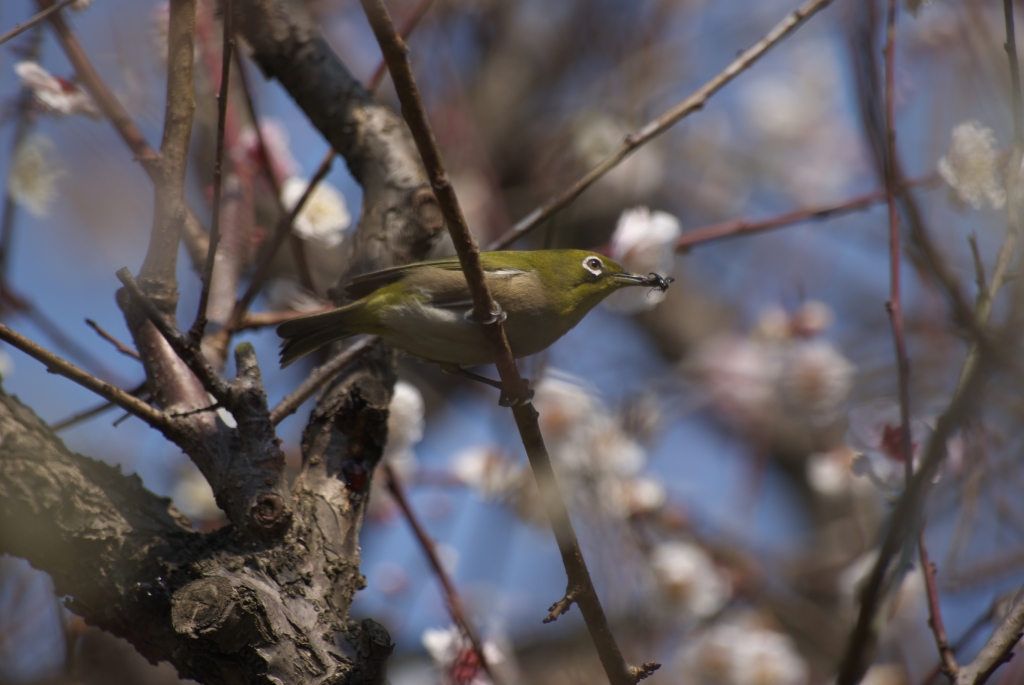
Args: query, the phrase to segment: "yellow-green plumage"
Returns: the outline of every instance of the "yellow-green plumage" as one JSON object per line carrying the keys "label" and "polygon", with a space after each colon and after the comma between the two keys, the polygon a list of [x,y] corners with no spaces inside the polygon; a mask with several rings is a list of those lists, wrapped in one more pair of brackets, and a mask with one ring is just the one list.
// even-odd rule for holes
{"label": "yellow-green plumage", "polygon": [[[326,344],[357,333],[378,335],[395,348],[426,360],[448,365],[471,366],[494,362],[492,352],[478,324],[466,318],[472,311],[472,301],[458,259],[453,257],[383,270],[355,278],[346,289],[346,294],[356,301],[329,312],[294,319],[279,326],[277,332],[283,338],[282,367]],[[600,301],[620,288],[635,284],[666,288],[666,279],[628,274],[616,263],[596,253],[577,250],[482,252],[480,258],[492,296],[506,314],[505,329],[514,357],[519,358],[539,352],[567,333]]]}

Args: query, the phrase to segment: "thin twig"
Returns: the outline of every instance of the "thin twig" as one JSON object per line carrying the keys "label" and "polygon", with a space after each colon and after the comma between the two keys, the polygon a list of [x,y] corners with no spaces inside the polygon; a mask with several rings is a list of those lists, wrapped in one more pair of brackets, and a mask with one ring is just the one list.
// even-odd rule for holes
{"label": "thin twig", "polygon": [[812,15],[829,5],[832,0],[811,0],[789,14],[754,45],[741,53],[732,63],[693,93],[660,116],[644,125],[639,131],[626,136],[619,148],[596,166],[570,187],[531,212],[486,249],[492,250],[505,248],[537,227],[545,220],[565,207],[595,182],[620,163],[637,149],[670,128],[686,116],[703,108],[709,98],[754,63],[776,44],[791,33]]}
{"label": "thin twig", "polygon": [[997,668],[1011,657],[1013,649],[1020,640],[1024,631],[1024,602],[1019,598],[973,661],[961,667],[954,685],[982,685]]}
{"label": "thin twig", "polygon": [[[676,251],[684,252],[696,246],[720,240],[772,230],[807,221],[830,218],[870,207],[878,203],[887,201],[888,193],[887,189],[883,189],[859,195],[839,203],[802,208],[763,220],[752,221],[744,219],[734,220],[713,224],[688,231],[677,240]],[[937,172],[905,181],[902,187],[928,186],[936,183],[939,179]]]}
{"label": "thin twig", "polygon": [[[110,401],[106,401],[95,406],[77,413],[59,421],[50,424],[51,431],[58,432],[99,415],[114,407],[114,403]],[[148,382],[144,381],[131,390],[127,391],[131,395],[141,398],[148,388]]]}
{"label": "thin twig", "polygon": [[319,182],[329,171],[334,155],[333,149],[329,149],[317,172],[292,210],[279,221],[275,234],[264,248],[262,257],[252,278],[244,294],[236,303],[227,328],[233,331],[241,320],[269,274],[274,257],[286,238],[290,235],[292,226],[296,218],[303,208]]}
{"label": "thin twig", "polygon": [[45,365],[50,373],[61,375],[104,398],[143,420],[151,426],[166,434],[177,431],[175,423],[170,417],[129,393],[113,385],[103,381],[61,358],[4,325],[0,323],[0,338]]}
{"label": "thin twig", "polygon": [[45,314],[37,305],[23,296],[15,293],[0,282],[0,301],[26,317],[46,336],[57,349],[84,366],[92,370],[94,374],[115,382],[119,376],[72,336],[64,332],[58,323]]}
{"label": "thin twig", "polygon": [[[434,0],[419,0],[399,30],[399,34],[403,39],[407,39],[415,29],[432,4]],[[366,85],[367,90],[373,95],[382,82],[384,76],[387,72],[387,65],[386,61],[383,57]]]}
{"label": "thin twig", "polygon": [[217,251],[220,240],[220,232],[225,128],[229,96],[229,80],[234,38],[231,22],[232,18],[231,0],[223,0],[222,20],[223,24],[223,35],[221,53],[221,78],[218,96],[218,112],[213,187],[211,229],[206,259],[202,277],[202,286],[197,314],[189,334],[194,341],[200,341],[204,334],[207,322],[207,310]]}
{"label": "thin twig", "polygon": [[403,512],[442,587],[450,615],[454,622],[458,624],[470,641],[484,670],[495,685],[502,685],[502,680],[487,661],[479,633],[469,619],[453,582],[438,557],[435,544],[412,509],[406,496],[403,486],[389,463],[383,462],[382,467],[386,486]]}
{"label": "thin twig", "polygon": [[[7,283],[8,265],[12,248],[15,223],[18,212],[18,206],[9,189],[9,185],[4,183],[4,202],[0,227],[0,287]],[[34,127],[36,121],[35,117],[30,116],[34,99],[32,89],[27,86],[22,86],[18,100],[16,114],[17,120],[10,148],[14,155]],[[41,26],[30,36],[25,55],[26,59],[38,61],[41,51],[43,34]]]}
{"label": "thin twig", "polygon": [[922,574],[925,581],[926,596],[928,601],[929,623],[935,639],[942,665],[941,670],[954,682],[959,669],[953,650],[949,644],[939,604],[935,567],[928,555],[923,524],[918,535],[918,545]]}
{"label": "thin twig", "polygon": [[0,36],[0,45],[28,30],[51,15],[61,10],[77,0],[62,0],[58,3],[41,11],[28,20],[24,24],[19,24],[6,33]]}
{"label": "thin twig", "polygon": [[[278,215],[283,217],[289,213],[283,204],[281,184],[275,172],[271,156],[260,124],[248,78],[240,59],[238,59],[238,67],[239,81],[244,99],[254,130],[261,159],[267,180],[270,184],[278,210]],[[306,255],[304,242],[301,237],[293,233],[289,225],[288,232],[290,243],[294,256],[300,284],[311,292],[315,291],[311,273]],[[297,206],[300,210],[305,203],[301,202]],[[332,148],[330,156],[334,154]],[[327,168],[331,167],[328,161]]]}
{"label": "thin twig", "polygon": [[656,664],[629,667],[614,638],[587,568],[564,501],[561,495],[537,421],[537,412],[529,401],[529,390],[519,375],[502,324],[501,309],[493,302],[481,265],[478,246],[468,227],[447,173],[413,75],[405,42],[397,33],[382,0],[360,0],[387,62],[402,108],[402,112],[419,151],[460,262],[473,302],[473,314],[494,353],[496,365],[536,479],[561,553],[568,577],[567,594],[574,594],[611,685],[632,685],[651,673]]}
{"label": "thin twig", "polygon": [[1009,64],[1012,99],[1013,116],[1014,148],[1019,153],[1024,147],[1024,106],[1022,100],[1021,80],[1016,46],[1013,1],[1009,0],[1003,0],[1006,41],[1004,45],[1007,55]]}
{"label": "thin twig", "polygon": [[345,368],[372,348],[379,339],[375,336],[365,336],[311,372],[307,378],[294,390],[281,400],[279,404],[270,411],[270,420],[272,425],[276,425],[292,414],[310,397]]}
{"label": "thin twig", "polygon": [[139,353],[135,350],[129,347],[120,341],[101,327],[92,319],[86,318],[84,322],[89,326],[102,338],[113,345],[118,351],[125,355],[137,360],[141,360]]}

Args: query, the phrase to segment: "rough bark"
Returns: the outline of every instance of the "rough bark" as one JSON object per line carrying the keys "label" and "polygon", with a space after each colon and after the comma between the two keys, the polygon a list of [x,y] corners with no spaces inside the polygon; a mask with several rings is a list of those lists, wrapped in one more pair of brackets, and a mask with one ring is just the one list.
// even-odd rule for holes
{"label": "rough bark", "polygon": [[[138,286],[125,271],[126,288],[119,293],[161,408],[173,417],[173,429],[164,433],[190,456],[207,478],[232,524],[207,536],[194,532],[168,501],[145,490],[138,478],[69,451],[34,413],[0,390],[0,551],[21,556],[54,576],[57,590],[86,621],[127,639],[150,661],[169,660],[182,675],[206,683],[312,683],[379,684],[386,681],[386,663],[392,647],[387,631],[371,620],[352,622],[348,612],[354,593],[366,584],[359,570],[358,539],[373,473],[386,441],[387,410],[395,378],[394,353],[382,345],[351,366],[323,393],[303,436],[303,472],[289,489],[281,479],[283,462],[251,346],[238,349],[238,379],[222,380],[197,349],[137,292]],[[443,221],[404,122],[392,112],[376,104],[329,49],[301,5],[285,0],[235,2],[240,27],[266,75],[279,79],[347,163],[364,190],[363,210],[343,280],[350,274],[422,259],[439,236]],[[230,429],[217,419],[204,393],[208,392],[235,417],[239,427]],[[146,282],[147,294],[165,300]]]}

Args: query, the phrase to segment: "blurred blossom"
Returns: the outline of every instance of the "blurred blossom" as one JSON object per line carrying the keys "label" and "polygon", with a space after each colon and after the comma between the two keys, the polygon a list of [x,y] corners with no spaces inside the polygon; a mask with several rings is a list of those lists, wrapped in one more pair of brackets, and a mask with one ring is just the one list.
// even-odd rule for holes
{"label": "blurred blossom", "polygon": [[93,0],[76,0],[69,5],[73,10],[82,11],[89,8]]}
{"label": "blurred blossom", "polygon": [[[494,446],[474,446],[460,452],[453,457],[451,467],[453,476],[462,483],[475,489],[483,500],[488,501],[505,499],[517,489],[520,481],[524,476],[524,466],[506,456]],[[525,476],[533,477],[529,472]]]}
{"label": "blurred blossom", "polygon": [[[646,145],[635,151],[609,172],[601,181],[603,185],[614,192],[619,199],[639,198],[650,195],[663,181],[665,169],[664,154],[658,146]],[[588,170],[593,168],[618,149],[631,130],[624,122],[605,114],[593,114],[579,118],[572,133],[572,151],[582,167]]]}
{"label": "blurred blossom", "polygon": [[938,161],[938,174],[955,190],[958,199],[978,210],[986,200],[992,208],[999,208],[1004,205],[1006,197],[998,172],[998,152],[993,131],[972,120],[956,125],[952,131],[949,153]]}
{"label": "blurred blossom", "polygon": [[[279,119],[266,117],[260,120],[259,131],[266,146],[274,177],[278,179],[289,179],[300,173],[300,166],[290,151],[290,139],[287,129]],[[238,162],[245,161],[257,168],[264,168],[264,163],[256,130],[250,122],[239,133],[231,156]],[[305,188],[304,184],[296,199],[292,201],[292,207]]]}
{"label": "blurred blossom", "polygon": [[691,542],[674,541],[660,544],[653,549],[650,556],[651,568],[664,594],[671,600],[674,609],[680,610],[688,616],[701,619],[710,617],[722,609],[729,601],[731,594],[731,584],[718,570],[711,558],[701,547]]}
{"label": "blurred blossom", "polygon": [[8,178],[8,191],[15,202],[37,218],[47,217],[51,205],[57,194],[57,181],[66,173],[57,156],[56,147],[50,139],[40,134],[33,134],[25,139],[15,152]]}
{"label": "blurred blossom", "polygon": [[30,61],[22,61],[14,65],[14,70],[21,80],[23,86],[31,90],[34,100],[43,112],[58,115],[68,115],[81,114],[96,119],[100,118],[101,113],[90,95],[77,84],[64,78],[54,76],[36,62]]}
{"label": "blurred blossom", "polygon": [[[291,228],[305,240],[331,248],[338,247],[345,239],[345,229],[353,222],[345,203],[345,199],[335,187],[326,181],[321,181],[316,185]],[[309,182],[291,175],[281,188],[281,201],[290,212],[299,202]]]}
{"label": "blurred blossom", "polygon": [[840,406],[848,396],[853,384],[855,368],[831,343],[823,340],[793,342],[787,351],[780,384],[787,405],[803,409],[812,421],[823,424],[833,421]]}
{"label": "blurred blossom", "polygon": [[[352,222],[344,198],[338,190],[325,181],[320,181],[314,190],[293,223],[293,231],[304,239],[331,248],[339,246],[344,241],[344,232]],[[289,177],[284,182],[281,192],[283,205],[289,211],[294,208],[305,192],[309,182],[297,177]]]}
{"label": "blurred blossom", "polygon": [[721,334],[706,341],[697,348],[686,366],[703,386],[713,407],[722,415],[746,430],[771,432],[778,429],[779,421],[799,421],[811,428],[828,426],[840,418],[838,413],[852,388],[856,368],[833,344],[816,336],[825,331],[831,320],[831,310],[820,302],[807,302],[791,317],[781,307],[773,306],[765,309],[747,337],[736,334]]}
{"label": "blurred blossom", "polygon": [[660,510],[667,503],[667,490],[663,484],[655,479],[643,477],[625,479],[606,479],[601,482],[599,495],[604,506],[615,515],[624,518],[651,513]]}
{"label": "blurred blossom", "polygon": [[748,620],[737,623],[729,622],[716,625],[685,643],[679,654],[676,671],[678,682],[684,685],[703,685],[710,682],[719,685],[806,685],[809,678],[809,666],[796,650],[792,640],[786,635],[758,625],[755,621]]}
{"label": "blurred blossom", "polygon": [[[423,439],[425,404],[421,393],[413,384],[400,380],[395,385],[393,395],[389,407],[387,440],[381,462],[387,462],[391,466],[396,477],[400,482],[407,484],[414,478],[418,469],[414,446]],[[379,521],[388,520],[395,511],[395,504],[386,488],[384,477],[378,472],[372,480],[368,509],[369,518]]]}
{"label": "blurred blossom", "polygon": [[224,515],[216,502],[211,488],[203,474],[193,465],[189,464],[182,469],[181,475],[172,492],[172,500],[177,508],[196,524],[208,521],[217,521],[223,519]]}
{"label": "blurred blossom", "polygon": [[[896,492],[903,486],[905,474],[904,456],[901,444],[901,419],[899,403],[890,398],[880,398],[849,410],[849,426],[845,438],[848,446],[859,454],[853,463],[854,474],[865,476],[886,493]],[[921,453],[932,431],[923,421],[911,420],[911,451],[914,469],[920,468]]]}
{"label": "blurred blossom", "polygon": [[852,467],[856,454],[848,447],[844,445],[827,452],[820,452],[811,454],[806,461],[805,468],[806,479],[812,490],[818,494],[827,497],[840,496],[865,481],[856,478]]}
{"label": "blurred blossom", "polygon": [[293,311],[302,313],[319,311],[329,303],[306,289],[295,280],[289,277],[280,277],[269,280],[264,289],[264,295],[266,299],[268,308],[274,311]]}
{"label": "blurred blossom", "polygon": [[739,86],[739,103],[746,126],[764,145],[763,162],[775,182],[800,201],[807,203],[838,197],[852,180],[857,170],[864,167],[860,142],[856,127],[850,120],[849,109],[842,100],[841,90],[834,85],[842,81],[841,66],[834,46],[823,40],[795,41],[787,53],[790,60],[788,68],[762,72]]}
{"label": "blurred blossom", "polygon": [[0,380],[10,377],[14,372],[16,367],[13,358],[4,350],[0,348]]}
{"label": "blurred blossom", "polygon": [[169,2],[163,1],[157,3],[151,10],[149,29],[150,43],[158,64],[166,67],[168,52],[169,12],[170,14]]}
{"label": "blurred blossom", "polygon": [[[424,647],[432,657],[441,674],[441,684],[446,685],[490,685],[491,681],[487,675],[471,642],[458,627],[453,625],[446,628],[435,628],[424,630],[421,640]],[[482,648],[484,656],[490,666],[504,662],[504,655],[492,641],[484,641]]]}
{"label": "blurred blossom", "polygon": [[423,439],[425,406],[423,396],[416,386],[401,379],[396,383],[389,407],[388,428],[388,437],[383,458],[395,462],[406,462],[414,458],[412,448]]}
{"label": "blurred blossom", "polygon": [[801,304],[790,321],[790,328],[793,334],[802,337],[811,337],[822,334],[830,327],[834,320],[834,315],[830,307],[825,303],[814,300],[810,300]]}
{"label": "blurred blossom", "polygon": [[[679,220],[670,214],[660,211],[651,212],[646,206],[625,210],[620,216],[611,240],[609,256],[621,264],[626,271],[643,274],[654,272],[665,277],[671,273],[674,264],[675,244],[681,233]],[[604,301],[613,310],[630,313],[652,309],[665,298],[665,293],[657,289],[627,288],[614,293]]]}

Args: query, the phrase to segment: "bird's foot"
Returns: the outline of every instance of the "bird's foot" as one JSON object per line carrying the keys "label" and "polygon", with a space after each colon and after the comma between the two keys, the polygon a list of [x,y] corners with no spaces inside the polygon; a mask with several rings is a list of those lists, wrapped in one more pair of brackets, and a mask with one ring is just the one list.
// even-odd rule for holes
{"label": "bird's foot", "polygon": [[503,389],[499,397],[499,406],[506,407],[512,407],[525,405],[530,403],[535,395],[534,391],[530,386],[528,379],[522,379],[523,385],[522,392],[514,399],[508,397],[507,393]]}
{"label": "bird's foot", "polygon": [[475,310],[472,307],[464,316],[465,320],[474,323],[493,324],[503,322],[507,319],[507,314],[497,301],[492,301],[493,308],[486,318],[482,319],[476,316]]}

